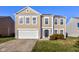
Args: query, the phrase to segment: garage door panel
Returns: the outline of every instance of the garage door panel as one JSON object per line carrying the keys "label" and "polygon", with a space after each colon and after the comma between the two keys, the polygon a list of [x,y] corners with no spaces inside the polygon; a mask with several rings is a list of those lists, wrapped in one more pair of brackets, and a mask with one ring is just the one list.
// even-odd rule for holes
{"label": "garage door panel", "polygon": [[36,30],[19,30],[18,33],[18,37],[21,39],[38,39],[38,31]]}

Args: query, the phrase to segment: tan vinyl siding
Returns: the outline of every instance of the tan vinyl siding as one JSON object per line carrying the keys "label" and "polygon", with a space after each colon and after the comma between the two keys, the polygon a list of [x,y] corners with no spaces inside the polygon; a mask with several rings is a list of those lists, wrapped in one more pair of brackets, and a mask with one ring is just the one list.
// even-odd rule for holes
{"label": "tan vinyl siding", "polygon": [[[57,24],[54,24],[54,28],[65,28],[66,30],[66,19],[64,18],[54,18],[54,20],[57,19]],[[63,25],[60,24],[60,19],[63,19]]]}
{"label": "tan vinyl siding", "polygon": [[[57,29],[58,33],[60,33],[60,30],[63,29],[64,30],[64,34],[66,37],[66,18],[62,17],[54,17],[54,22],[57,18],[57,24],[54,24],[54,29]],[[61,26],[60,21],[62,18],[63,20],[63,24]]]}
{"label": "tan vinyl siding", "polygon": [[[16,14],[16,20],[15,20],[15,29],[17,33],[17,31],[20,28],[20,29],[28,29],[29,28],[29,29],[37,29],[39,33],[39,39],[40,39],[40,35],[42,34],[40,33],[40,14],[35,13],[34,11],[29,9],[27,13],[26,9],[23,10]],[[23,20],[24,20],[24,24],[20,25],[18,22],[19,22],[19,16],[23,16],[24,18]],[[35,16],[37,17],[37,24],[32,24],[32,17]],[[26,16],[29,16],[30,19],[29,19],[29,22],[30,24],[27,25],[25,22],[25,18],[26,18]],[[17,34],[16,34],[17,35]],[[17,36],[16,37],[17,37]]]}
{"label": "tan vinyl siding", "polygon": [[[25,23],[25,21],[24,21],[24,24],[23,25],[18,24],[19,16],[16,16],[16,28],[40,28],[40,15],[39,16],[37,16],[37,24],[32,24],[32,16],[30,16],[30,24],[28,25]],[[24,18],[25,18],[25,17]],[[25,20],[25,19],[24,20]]]}

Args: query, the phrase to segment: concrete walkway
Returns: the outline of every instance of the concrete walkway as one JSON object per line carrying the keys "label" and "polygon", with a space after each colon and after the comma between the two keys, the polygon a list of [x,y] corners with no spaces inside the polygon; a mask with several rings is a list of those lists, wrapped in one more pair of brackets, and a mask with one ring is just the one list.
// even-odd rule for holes
{"label": "concrete walkway", "polygon": [[10,41],[0,44],[0,52],[31,52],[33,47],[34,47],[35,44],[37,40],[25,40],[21,39],[23,40],[16,39],[18,40],[14,40]]}

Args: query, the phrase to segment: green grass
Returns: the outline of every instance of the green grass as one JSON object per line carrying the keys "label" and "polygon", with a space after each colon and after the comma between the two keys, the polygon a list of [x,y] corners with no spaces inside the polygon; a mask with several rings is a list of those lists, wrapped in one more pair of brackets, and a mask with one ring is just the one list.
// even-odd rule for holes
{"label": "green grass", "polygon": [[14,37],[3,37],[5,38],[0,38],[0,43],[2,43],[10,40],[14,40]]}
{"label": "green grass", "polygon": [[72,52],[79,51],[79,48],[78,48],[74,46],[75,44],[79,39],[79,38],[74,38],[70,37],[65,40],[50,40],[52,41],[48,40],[38,40],[32,51],[35,52]]}

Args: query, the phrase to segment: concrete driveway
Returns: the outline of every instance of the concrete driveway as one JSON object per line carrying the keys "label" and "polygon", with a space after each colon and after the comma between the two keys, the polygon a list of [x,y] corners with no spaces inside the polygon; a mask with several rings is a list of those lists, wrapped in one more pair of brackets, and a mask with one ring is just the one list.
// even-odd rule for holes
{"label": "concrete driveway", "polygon": [[31,52],[33,47],[34,47],[35,44],[37,40],[25,40],[21,39],[23,40],[19,39],[21,40],[18,39],[17,40],[13,40],[0,44],[0,52]]}

